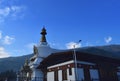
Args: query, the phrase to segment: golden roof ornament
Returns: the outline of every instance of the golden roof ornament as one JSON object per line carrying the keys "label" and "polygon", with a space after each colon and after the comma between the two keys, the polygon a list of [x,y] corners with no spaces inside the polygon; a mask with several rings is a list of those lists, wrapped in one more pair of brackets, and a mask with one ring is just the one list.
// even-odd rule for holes
{"label": "golden roof ornament", "polygon": [[41,41],[39,42],[46,42],[46,38],[45,35],[47,34],[46,31],[45,27],[44,26],[41,32],[42,38],[41,36]]}

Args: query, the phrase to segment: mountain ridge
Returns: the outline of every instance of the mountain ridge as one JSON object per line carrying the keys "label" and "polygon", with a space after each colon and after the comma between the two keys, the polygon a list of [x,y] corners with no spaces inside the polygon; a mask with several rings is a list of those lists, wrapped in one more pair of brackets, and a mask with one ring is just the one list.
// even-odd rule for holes
{"label": "mountain ridge", "polygon": [[3,71],[11,70],[16,71],[16,72],[20,70],[20,69],[23,65],[26,59],[28,59],[33,56],[33,54],[30,54],[21,56],[16,57],[12,57],[2,58],[0,60],[0,64],[1,68],[0,66],[0,72],[5,72]]}

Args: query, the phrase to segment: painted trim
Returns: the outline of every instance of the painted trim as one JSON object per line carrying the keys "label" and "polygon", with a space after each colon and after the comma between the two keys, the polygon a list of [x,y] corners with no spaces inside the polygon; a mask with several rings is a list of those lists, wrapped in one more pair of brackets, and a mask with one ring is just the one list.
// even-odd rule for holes
{"label": "painted trim", "polygon": [[46,69],[53,68],[66,65],[69,64],[74,63],[74,61],[72,60],[70,61],[69,61],[62,63],[51,66],[50,66]]}
{"label": "painted trim", "polygon": [[[62,63],[51,66],[50,66],[46,69],[57,67],[65,65],[72,63],[74,63],[74,60],[70,60],[72,61],[69,61]],[[97,64],[93,63],[82,61],[77,61],[78,64],[82,64],[91,65],[95,65]]]}
{"label": "painted trim", "polygon": [[[50,68],[51,67],[47,68],[48,73],[49,72],[58,70],[62,70],[70,68],[74,68],[75,66],[75,64],[74,63],[69,63],[69,64],[58,66],[57,64],[55,68],[55,66]],[[99,68],[95,65],[93,65],[83,64],[77,63],[77,68],[84,68],[93,69],[97,69]]]}
{"label": "painted trim", "polygon": [[89,65],[95,65],[97,64],[93,63],[82,61],[77,61],[77,63]]}

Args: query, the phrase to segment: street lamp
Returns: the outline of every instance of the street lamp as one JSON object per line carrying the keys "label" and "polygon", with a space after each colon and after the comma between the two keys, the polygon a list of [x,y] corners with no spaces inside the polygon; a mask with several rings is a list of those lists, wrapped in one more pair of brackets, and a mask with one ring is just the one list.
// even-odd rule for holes
{"label": "street lamp", "polygon": [[[78,80],[77,67],[77,63],[76,52],[75,47],[76,49],[75,45],[76,47],[75,43],[73,46],[74,50],[73,49],[74,53],[73,55],[75,67],[75,80],[77,81]],[[76,43],[78,44],[82,41],[80,40]]]}

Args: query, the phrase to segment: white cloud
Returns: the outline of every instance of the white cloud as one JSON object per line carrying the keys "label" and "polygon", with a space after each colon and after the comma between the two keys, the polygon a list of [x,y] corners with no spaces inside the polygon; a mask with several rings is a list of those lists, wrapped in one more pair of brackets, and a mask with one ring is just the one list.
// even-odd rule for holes
{"label": "white cloud", "polygon": [[5,7],[5,8],[0,9],[0,22],[4,22],[5,18],[10,14],[10,8],[9,7]]}
{"label": "white cloud", "polygon": [[11,6],[11,12],[12,12],[11,16],[15,18],[19,16],[19,18],[23,17],[24,16],[23,11],[26,9],[25,6]]}
{"label": "white cloud", "polygon": [[0,44],[7,45],[8,45],[12,44],[15,40],[15,38],[7,35],[5,36],[2,35],[2,31],[0,31]]}
{"label": "white cloud", "polygon": [[112,41],[112,37],[110,36],[106,38],[105,37],[105,41],[107,44],[111,42]]}
{"label": "white cloud", "polygon": [[9,45],[13,43],[15,39],[15,38],[9,36],[5,36],[3,39],[3,44]]}
{"label": "white cloud", "polygon": [[2,39],[2,32],[0,30],[0,39]]}
{"label": "white cloud", "polygon": [[10,57],[8,56],[10,56],[9,53],[7,53],[3,47],[0,47],[0,58]]}
{"label": "white cloud", "polygon": [[[23,18],[25,15],[26,6],[23,5],[19,5],[17,3],[19,3],[19,1],[18,0],[0,0],[0,23],[2,23],[5,22],[6,20],[16,20],[16,19],[20,19]],[[17,5],[16,4],[17,4]]]}
{"label": "white cloud", "polygon": [[0,9],[0,16],[4,17],[8,16],[10,12],[10,8],[8,7],[4,7],[6,8]]}
{"label": "white cloud", "polygon": [[70,49],[74,48],[74,45],[76,49],[77,48],[81,47],[81,43],[71,42],[70,42],[66,44],[67,49]]}
{"label": "white cloud", "polygon": [[27,8],[24,6],[19,6],[13,5],[11,6],[6,6],[2,8],[0,8],[0,22],[4,22],[6,18],[7,19],[15,19],[20,18],[24,16],[24,10]]}

